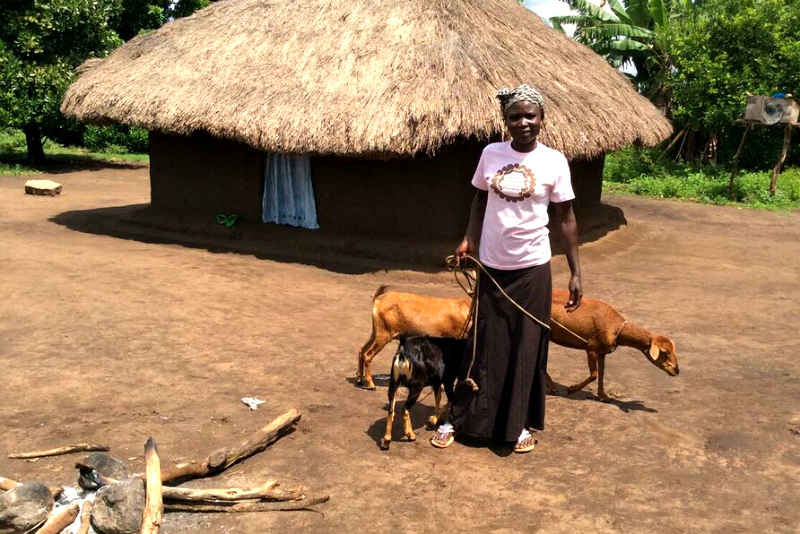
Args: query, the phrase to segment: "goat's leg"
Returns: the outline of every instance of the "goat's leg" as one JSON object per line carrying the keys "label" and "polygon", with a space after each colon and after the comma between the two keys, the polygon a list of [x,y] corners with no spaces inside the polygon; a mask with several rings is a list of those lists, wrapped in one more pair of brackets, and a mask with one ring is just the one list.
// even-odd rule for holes
{"label": "goat's leg", "polygon": [[435,406],[435,410],[433,415],[431,415],[428,421],[428,426],[435,427],[442,413],[442,408],[441,404],[442,392],[441,384],[433,384],[432,388],[434,392]]}
{"label": "goat's leg", "polygon": [[547,393],[553,394],[557,394],[558,392],[558,388],[555,383],[550,376],[548,372],[546,372],[546,389]]}
{"label": "goat's leg", "polygon": [[374,344],[376,335],[376,326],[373,319],[373,324],[371,334],[368,340],[363,346],[359,352],[358,357],[358,371],[356,377],[359,385],[362,385],[364,377],[365,365],[365,355],[367,351]]}
{"label": "goat's leg", "polygon": [[590,372],[590,376],[581,383],[570,386],[567,391],[567,394],[572,394],[582,390],[589,384],[597,379],[598,374],[597,363],[597,354],[591,351],[587,351],[587,359]]}
{"label": "goat's leg", "polygon": [[413,429],[410,415],[410,411],[418,399],[419,395],[421,394],[422,388],[409,389],[409,394],[404,406],[403,414],[404,418],[404,429],[405,437],[410,441],[416,441],[416,435]]}
{"label": "goat's leg", "polygon": [[371,363],[373,358],[390,342],[392,338],[389,332],[382,328],[376,328],[371,338],[364,346],[359,354],[359,366],[361,375],[359,382],[367,389],[375,389],[371,369]]}
{"label": "goat's leg", "polygon": [[392,434],[392,430],[395,411],[396,387],[394,381],[390,381],[388,396],[389,402],[388,414],[386,424],[385,434],[381,444],[381,449],[388,450],[391,442]]}
{"label": "goat's leg", "polygon": [[604,392],[604,374],[605,360],[606,354],[601,354],[598,358],[598,379],[597,394],[599,398],[603,401],[607,401],[609,399],[608,395]]}

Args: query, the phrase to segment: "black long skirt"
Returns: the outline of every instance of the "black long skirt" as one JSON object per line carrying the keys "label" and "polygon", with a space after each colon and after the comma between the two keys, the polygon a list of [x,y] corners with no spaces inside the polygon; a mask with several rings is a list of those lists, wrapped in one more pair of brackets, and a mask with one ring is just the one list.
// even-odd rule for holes
{"label": "black long skirt", "polygon": [[[457,435],[515,443],[524,427],[544,430],[546,383],[549,331],[526,316],[504,297],[487,276],[480,279],[477,330],[477,351],[470,375],[480,388],[473,394],[468,387],[460,387],[453,402],[452,421]],[[486,268],[507,294],[534,316],[549,325],[552,291],[550,262],[542,265],[511,271]],[[473,337],[471,332],[459,379],[462,385],[471,361]]]}

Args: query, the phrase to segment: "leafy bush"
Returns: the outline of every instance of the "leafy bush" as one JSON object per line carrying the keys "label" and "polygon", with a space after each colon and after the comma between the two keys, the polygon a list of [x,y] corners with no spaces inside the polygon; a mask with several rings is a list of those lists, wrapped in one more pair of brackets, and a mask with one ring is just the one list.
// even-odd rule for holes
{"label": "leafy bush", "polygon": [[125,125],[115,125],[111,126],[88,126],[84,134],[83,139],[84,146],[93,151],[109,153],[147,153],[149,148],[148,133],[146,130]]}
{"label": "leafy bush", "polygon": [[4,154],[23,153],[27,150],[26,145],[26,138],[23,132],[20,130],[11,128],[0,129],[0,154]]}
{"label": "leafy bush", "polygon": [[732,199],[729,194],[730,170],[719,166],[679,163],[666,159],[659,160],[655,151],[629,147],[620,151],[607,155],[604,173],[604,191],[611,193],[629,194],[651,197],[685,199],[704,203],[723,204],[735,203],[763,209],[800,209],[800,168],[788,168],[778,177],[778,189],[774,196],[769,195],[770,171],[752,172],[743,171],[736,178]]}

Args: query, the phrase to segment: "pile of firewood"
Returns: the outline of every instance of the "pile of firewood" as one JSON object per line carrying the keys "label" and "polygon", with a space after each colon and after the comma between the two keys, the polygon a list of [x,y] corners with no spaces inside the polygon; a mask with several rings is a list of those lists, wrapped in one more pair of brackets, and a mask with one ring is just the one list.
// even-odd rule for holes
{"label": "pile of firewood", "polygon": [[[163,512],[254,512],[305,509],[327,501],[329,496],[313,497],[306,496],[306,487],[300,486],[288,490],[279,488],[279,481],[269,480],[254,488],[189,489],[174,486],[184,481],[218,474],[240,461],[262,451],[293,427],[302,417],[297,410],[289,410],[240,444],[216,450],[201,460],[174,464],[162,468],[155,440],[150,437],[145,446],[145,473],[131,475],[139,480],[139,487],[144,480],[145,496],[140,533],[153,534],[158,532]],[[97,527],[92,514],[92,500],[86,499],[81,507],[78,502],[52,509],[48,517],[27,531],[42,534],[58,534],[75,522],[79,514],[81,519],[77,534],[87,534],[91,525]],[[78,462],[76,466],[80,471],[79,482],[84,489],[94,489],[128,483],[103,474],[93,466]],[[109,450],[107,446],[83,444],[37,452],[9,455],[9,458],[34,458],[83,451]],[[7,494],[0,493],[0,519],[3,513],[1,500],[22,487],[19,482],[0,477],[0,490],[6,490]],[[65,488],[56,487],[40,490],[51,494],[56,499]],[[0,523],[0,532],[5,532],[3,527]]]}

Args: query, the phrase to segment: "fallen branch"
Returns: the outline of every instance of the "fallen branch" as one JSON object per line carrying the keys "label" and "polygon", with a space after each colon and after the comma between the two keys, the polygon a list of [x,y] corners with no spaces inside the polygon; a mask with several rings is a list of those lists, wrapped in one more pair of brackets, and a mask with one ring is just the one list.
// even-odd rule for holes
{"label": "fallen branch", "polygon": [[35,534],[58,534],[73,522],[78,515],[79,511],[79,507],[78,503],[72,503],[70,505],[60,508],[52,513],[41,528]]}
{"label": "fallen branch", "polygon": [[245,501],[241,501],[230,503],[194,503],[190,502],[172,503],[169,502],[165,503],[165,511],[170,512],[213,513],[258,512],[298,510],[306,509],[315,505],[327,502],[331,498],[328,496],[314,498],[307,498],[302,500],[281,502]]}
{"label": "fallen branch", "polygon": [[9,491],[15,488],[21,484],[16,481],[2,477],[0,477],[0,490]]}
{"label": "fallen branch", "polygon": [[178,480],[204,477],[223,471],[232,465],[254,454],[263,450],[278,439],[300,420],[301,415],[296,409],[291,409],[255,433],[248,439],[236,446],[223,448],[213,452],[206,458],[200,461],[177,464],[169,467],[162,471],[161,476],[162,483],[166,484]]}
{"label": "fallen branch", "polygon": [[162,494],[161,468],[157,448],[157,444],[151,436],[147,441],[145,447],[146,479],[146,496],[142,524],[141,534],[157,534],[162,521],[163,507]]}
{"label": "fallen branch", "polygon": [[[162,498],[178,501],[195,501],[200,502],[221,501],[262,500],[285,501],[302,499],[306,490],[305,486],[298,486],[291,490],[277,489],[280,483],[274,479],[257,488],[220,488],[196,489],[166,486],[162,487]],[[78,462],[76,466],[80,471],[81,475],[95,482],[98,487],[116,484],[120,482],[119,480],[101,475],[94,469]]]}
{"label": "fallen branch", "polygon": [[90,526],[91,508],[92,510],[93,501],[88,500],[84,500],[81,511],[81,516],[80,525],[75,534],[87,534],[89,530]]}
{"label": "fallen branch", "polygon": [[32,452],[11,454],[7,455],[9,459],[27,459],[54,456],[77,452],[94,451],[107,451],[110,449],[108,445],[96,444],[77,444],[79,445],[68,446],[45,450]]}
{"label": "fallen branch", "polygon": [[304,486],[298,486],[291,490],[278,489],[279,482],[273,480],[258,488],[247,489],[243,488],[197,489],[170,487],[163,488],[163,494],[165,499],[185,501],[231,501],[256,500],[288,501],[302,499],[306,490]]}

